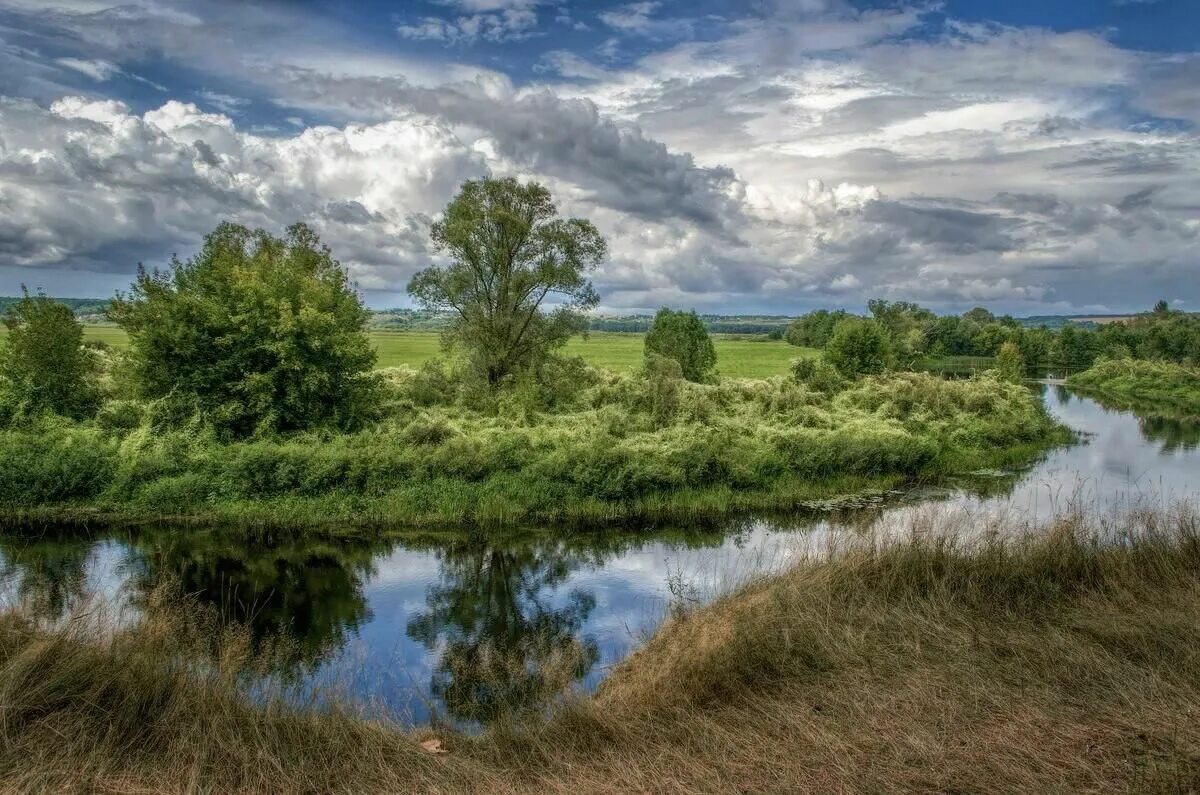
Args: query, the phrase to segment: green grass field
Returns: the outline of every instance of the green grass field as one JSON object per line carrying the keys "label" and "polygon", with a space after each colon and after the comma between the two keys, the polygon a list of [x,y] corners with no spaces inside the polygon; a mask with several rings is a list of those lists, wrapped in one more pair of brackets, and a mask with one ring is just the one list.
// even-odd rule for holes
{"label": "green grass field", "polygon": [[[792,359],[803,356],[816,356],[817,350],[794,347],[782,341],[735,335],[713,335],[718,358],[718,370],[722,375],[743,378],[759,378],[785,374]],[[581,356],[592,365],[618,371],[627,371],[639,366],[643,358],[643,335],[630,333],[600,333],[572,340],[565,349],[568,354]],[[382,368],[405,364],[417,367],[440,352],[439,334],[435,332],[395,332],[375,330],[368,332],[378,351],[378,366]],[[103,341],[115,347],[123,347],[128,341],[122,329],[111,326],[86,326],[85,339]],[[0,341],[8,331],[0,326]]]}

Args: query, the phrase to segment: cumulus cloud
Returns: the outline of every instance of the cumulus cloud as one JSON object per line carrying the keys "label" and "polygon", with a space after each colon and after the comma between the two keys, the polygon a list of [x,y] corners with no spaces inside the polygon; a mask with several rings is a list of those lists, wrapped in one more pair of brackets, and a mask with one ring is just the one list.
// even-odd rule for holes
{"label": "cumulus cloud", "polygon": [[266,138],[239,131],[227,116],[204,112],[194,105],[173,101],[139,116],[122,103],[67,97],[46,109],[27,101],[3,100],[3,149],[0,155],[0,255],[8,264],[101,268],[128,272],[139,257],[160,261],[166,251],[188,251],[222,218],[277,229],[298,219],[314,223],[364,287],[394,287],[428,259],[425,225],[461,181],[486,172],[482,159],[442,123],[415,115],[378,124],[310,128],[292,138]]}

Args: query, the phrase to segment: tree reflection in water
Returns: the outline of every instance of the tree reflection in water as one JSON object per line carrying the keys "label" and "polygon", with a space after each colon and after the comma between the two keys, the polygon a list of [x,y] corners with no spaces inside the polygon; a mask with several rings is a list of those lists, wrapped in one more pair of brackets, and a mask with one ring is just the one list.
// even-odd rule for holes
{"label": "tree reflection in water", "polygon": [[540,708],[573,681],[586,676],[600,656],[594,639],[577,636],[596,603],[592,594],[573,589],[555,603],[555,590],[587,557],[551,543],[494,546],[481,539],[452,543],[439,553],[441,560],[440,582],[430,587],[426,597],[427,611],[409,620],[407,634],[430,650],[444,645],[431,680],[431,691],[455,720],[485,723],[510,712]]}
{"label": "tree reflection in water", "polygon": [[20,609],[39,620],[53,622],[64,617],[87,600],[87,567],[95,541],[88,539],[58,534],[33,538],[0,536],[0,585],[5,589],[2,601]]}
{"label": "tree reflection in water", "polygon": [[355,630],[372,617],[363,588],[374,571],[373,560],[386,545],[340,540],[324,541],[309,539],[267,544],[237,532],[165,530],[138,534],[132,541],[127,571],[136,600],[145,605],[147,593],[166,582],[202,605],[214,608],[222,620],[247,627],[256,650],[270,645],[276,656],[277,673],[288,679],[310,671],[341,649]]}

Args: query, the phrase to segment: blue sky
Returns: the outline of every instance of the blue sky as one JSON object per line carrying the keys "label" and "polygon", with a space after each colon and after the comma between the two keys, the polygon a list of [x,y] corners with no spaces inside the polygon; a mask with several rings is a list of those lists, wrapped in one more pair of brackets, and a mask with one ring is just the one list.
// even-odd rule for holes
{"label": "blue sky", "polygon": [[1087,2],[815,0],[576,2],[569,0],[417,0],[413,2],[178,2],[174,0],[0,0],[0,294],[27,284],[60,295],[105,295],[128,284],[137,264],[160,265],[174,252],[186,256],[222,218],[275,229],[299,219],[314,224],[375,306],[404,305],[407,278],[432,259],[427,228],[463,180],[491,174],[536,179],[549,185],[564,212],[593,219],[610,240],[612,255],[595,277],[605,311],[639,311],[666,305],[730,312],[796,312],[819,306],[861,307],[869,297],[915,300],[949,311],[980,303],[1019,313],[1132,310],[1162,298],[1200,310],[1200,3],[1193,0],[1091,0]]}

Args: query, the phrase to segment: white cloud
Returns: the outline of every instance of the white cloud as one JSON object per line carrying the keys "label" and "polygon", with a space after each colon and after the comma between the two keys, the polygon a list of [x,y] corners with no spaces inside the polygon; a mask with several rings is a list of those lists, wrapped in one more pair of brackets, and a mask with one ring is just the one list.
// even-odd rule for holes
{"label": "white cloud", "polygon": [[102,59],[83,59],[66,57],[56,59],[56,63],[85,75],[99,82],[104,82],[121,73],[121,69],[116,64]]}

